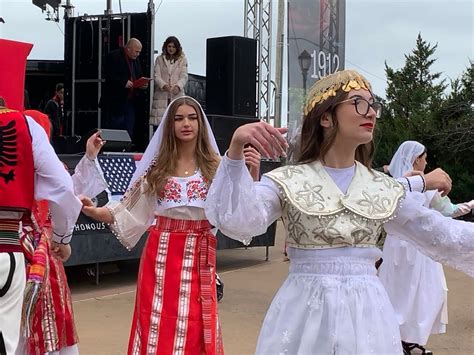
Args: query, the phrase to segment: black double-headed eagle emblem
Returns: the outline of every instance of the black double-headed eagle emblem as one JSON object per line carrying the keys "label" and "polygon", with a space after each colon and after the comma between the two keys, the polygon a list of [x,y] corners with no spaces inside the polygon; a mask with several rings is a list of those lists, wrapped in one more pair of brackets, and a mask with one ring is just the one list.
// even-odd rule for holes
{"label": "black double-headed eagle emblem", "polygon": [[16,167],[18,163],[17,152],[17,135],[16,122],[13,120],[4,125],[0,124],[0,177],[7,183],[14,180],[15,177],[14,172],[15,169],[11,167]]}

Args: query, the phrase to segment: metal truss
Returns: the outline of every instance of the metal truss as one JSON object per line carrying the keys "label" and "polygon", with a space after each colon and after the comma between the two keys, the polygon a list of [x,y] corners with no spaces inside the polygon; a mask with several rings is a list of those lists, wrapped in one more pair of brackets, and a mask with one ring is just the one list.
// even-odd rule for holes
{"label": "metal truss", "polygon": [[339,44],[338,31],[338,0],[320,0],[320,49],[329,53],[334,54],[338,53],[338,42]]}
{"label": "metal truss", "polygon": [[244,19],[244,37],[254,38],[257,42],[257,76],[256,80],[257,86],[257,116],[262,119],[269,121],[270,117],[270,112],[272,104],[271,99],[271,85],[272,81],[271,77],[272,73],[271,66],[272,30],[272,0],[245,0]]}

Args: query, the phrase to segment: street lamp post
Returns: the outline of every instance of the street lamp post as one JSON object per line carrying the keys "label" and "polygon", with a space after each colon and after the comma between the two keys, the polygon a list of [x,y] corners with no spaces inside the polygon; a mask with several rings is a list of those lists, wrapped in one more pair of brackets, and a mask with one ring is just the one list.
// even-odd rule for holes
{"label": "street lamp post", "polygon": [[303,51],[298,57],[300,68],[302,73],[303,81],[303,82],[304,97],[306,101],[306,94],[307,90],[306,86],[307,82],[307,75],[311,65],[311,55],[305,50],[303,50]]}

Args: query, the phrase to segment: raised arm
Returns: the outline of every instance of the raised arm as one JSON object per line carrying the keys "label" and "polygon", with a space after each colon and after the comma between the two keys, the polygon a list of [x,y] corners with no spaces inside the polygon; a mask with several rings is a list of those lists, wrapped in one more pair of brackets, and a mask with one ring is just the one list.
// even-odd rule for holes
{"label": "raised arm", "polygon": [[268,226],[281,216],[281,204],[279,191],[275,184],[267,178],[263,177],[261,182],[254,182],[243,160],[232,160],[224,156],[220,164],[207,196],[205,211],[210,223],[218,228],[227,236],[240,241],[245,244],[249,244],[253,236],[264,234]]}
{"label": "raised arm", "polygon": [[426,255],[437,261],[455,268],[464,272],[474,278],[474,224],[445,217],[437,211],[424,207],[425,197],[422,193],[413,192],[407,194],[405,200],[400,208],[396,211],[396,218],[385,224],[386,232],[409,242]]}
{"label": "raised arm", "polygon": [[467,202],[457,204],[453,204],[450,199],[446,196],[442,197],[438,192],[434,192],[434,194],[430,202],[430,207],[438,211],[445,216],[454,218],[459,217],[468,213],[474,208],[474,200]]}
{"label": "raised arm", "polygon": [[275,128],[264,122],[245,124],[235,131],[228,151],[222,160],[209,190],[206,203],[206,215],[210,222],[228,236],[244,243],[250,243],[252,237],[264,233],[269,225],[281,215],[281,203],[278,188],[270,180],[265,178],[260,182],[254,182],[244,162],[244,146],[249,144],[256,148],[262,155],[274,158],[285,154],[287,144],[281,133],[287,132],[286,128]]}
{"label": "raised arm", "polygon": [[107,188],[107,184],[103,176],[103,173],[96,159],[100,150],[105,143],[100,136],[100,131],[93,134],[88,140],[86,144],[86,153],[85,155],[76,166],[74,174],[72,178],[76,195],[81,195],[94,197]]}

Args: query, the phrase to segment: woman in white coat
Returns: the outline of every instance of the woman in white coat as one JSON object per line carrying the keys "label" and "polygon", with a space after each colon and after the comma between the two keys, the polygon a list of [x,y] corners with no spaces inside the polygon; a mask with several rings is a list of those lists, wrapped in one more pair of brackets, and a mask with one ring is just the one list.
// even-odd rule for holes
{"label": "woman in white coat", "polygon": [[[447,315],[447,287],[442,265],[417,250],[410,242],[402,240],[396,235],[388,234],[383,249],[383,262],[379,270],[379,277],[385,287],[395,311],[400,327],[400,332],[405,353],[409,354],[411,350],[418,348],[427,354],[432,353],[423,348],[431,334],[446,333]],[[388,169],[393,178],[401,178],[408,172],[414,170],[425,171],[427,154],[425,146],[415,141],[405,141],[400,145],[392,159]],[[452,204],[448,197],[443,197],[436,191],[428,191],[424,193],[425,199],[424,206],[439,211],[444,215],[455,218],[470,212],[474,205],[474,200],[467,203]]]}
{"label": "woman in white coat", "polygon": [[154,85],[154,94],[150,118],[150,124],[158,126],[165,111],[169,103],[176,98],[185,95],[184,88],[187,82],[188,78],[187,60],[183,52],[179,41],[175,36],[170,36],[164,42],[162,48],[162,54],[156,58],[155,64]]}

